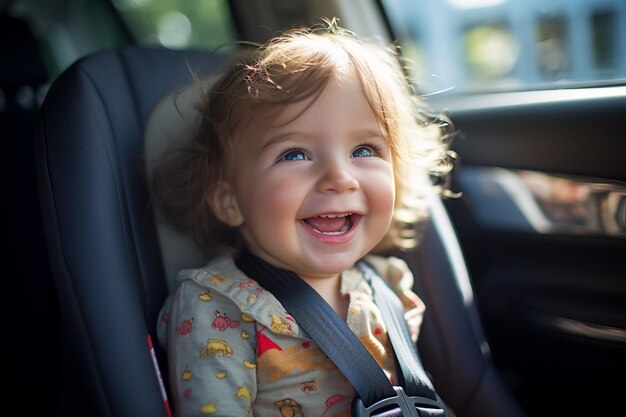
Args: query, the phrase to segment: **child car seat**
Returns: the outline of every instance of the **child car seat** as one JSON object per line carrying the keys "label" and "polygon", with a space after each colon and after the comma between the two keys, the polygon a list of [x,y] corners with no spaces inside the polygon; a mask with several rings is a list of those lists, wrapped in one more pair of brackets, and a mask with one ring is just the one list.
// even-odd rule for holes
{"label": "child car seat", "polygon": [[[177,140],[175,130],[167,129],[177,118],[182,133],[189,120],[167,95],[192,83],[190,68],[201,74],[207,74],[220,66],[223,56],[199,51],[177,51],[134,47],[97,53],[75,63],[53,83],[41,111],[37,150],[39,187],[46,233],[61,313],[64,360],[59,385],[62,396],[57,412],[64,416],[166,416],[156,375],[146,341],[146,334],[153,334],[159,310],[168,292],[168,278],[176,268],[203,261],[201,252],[179,248],[195,248],[191,242],[156,226],[148,185],[146,163],[154,160],[162,146],[150,144],[151,136],[165,135],[167,140]],[[456,237],[441,202],[435,197],[425,239],[416,253],[405,254],[417,275],[416,290],[428,305],[418,347],[423,361],[439,393],[459,417],[522,416],[521,411],[498,377],[491,361],[473,300],[471,286]],[[162,372],[166,370],[164,355],[158,351]],[[149,143],[145,151],[143,142],[147,132]]]}

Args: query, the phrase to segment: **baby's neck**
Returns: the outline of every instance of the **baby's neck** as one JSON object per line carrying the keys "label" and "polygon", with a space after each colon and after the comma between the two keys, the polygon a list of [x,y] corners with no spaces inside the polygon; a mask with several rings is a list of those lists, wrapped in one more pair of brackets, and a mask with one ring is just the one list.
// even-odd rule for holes
{"label": "baby's neck", "polygon": [[326,301],[341,318],[346,321],[349,303],[349,296],[341,294],[341,273],[335,276],[324,278],[301,278],[308,284]]}

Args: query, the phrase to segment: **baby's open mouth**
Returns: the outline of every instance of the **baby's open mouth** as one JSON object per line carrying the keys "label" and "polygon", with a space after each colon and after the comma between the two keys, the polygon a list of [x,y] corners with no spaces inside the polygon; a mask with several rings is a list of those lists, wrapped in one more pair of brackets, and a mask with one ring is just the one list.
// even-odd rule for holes
{"label": "baby's open mouth", "polygon": [[335,214],[323,215],[304,219],[304,223],[315,232],[324,235],[341,235],[346,233],[351,228],[353,223],[352,219],[353,213],[345,213],[343,214]]}

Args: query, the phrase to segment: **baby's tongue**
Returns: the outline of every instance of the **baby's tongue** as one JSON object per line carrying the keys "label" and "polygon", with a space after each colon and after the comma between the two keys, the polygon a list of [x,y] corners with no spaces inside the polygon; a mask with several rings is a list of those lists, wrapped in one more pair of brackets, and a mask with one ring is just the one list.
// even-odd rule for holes
{"label": "baby's tongue", "polygon": [[321,232],[338,232],[342,230],[347,221],[348,215],[343,217],[337,217],[333,218],[323,217],[314,217],[306,219],[305,218],[305,222],[314,228]]}

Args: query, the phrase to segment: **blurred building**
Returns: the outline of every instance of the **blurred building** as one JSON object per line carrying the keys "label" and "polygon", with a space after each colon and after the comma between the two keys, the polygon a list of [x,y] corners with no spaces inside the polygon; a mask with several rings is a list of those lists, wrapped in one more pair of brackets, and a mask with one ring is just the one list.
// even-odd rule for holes
{"label": "blurred building", "polygon": [[391,13],[391,17],[402,29],[397,35],[407,55],[415,61],[417,83],[428,93],[451,89],[456,92],[539,88],[571,83],[604,82],[626,78],[626,0],[388,0],[384,2]]}

